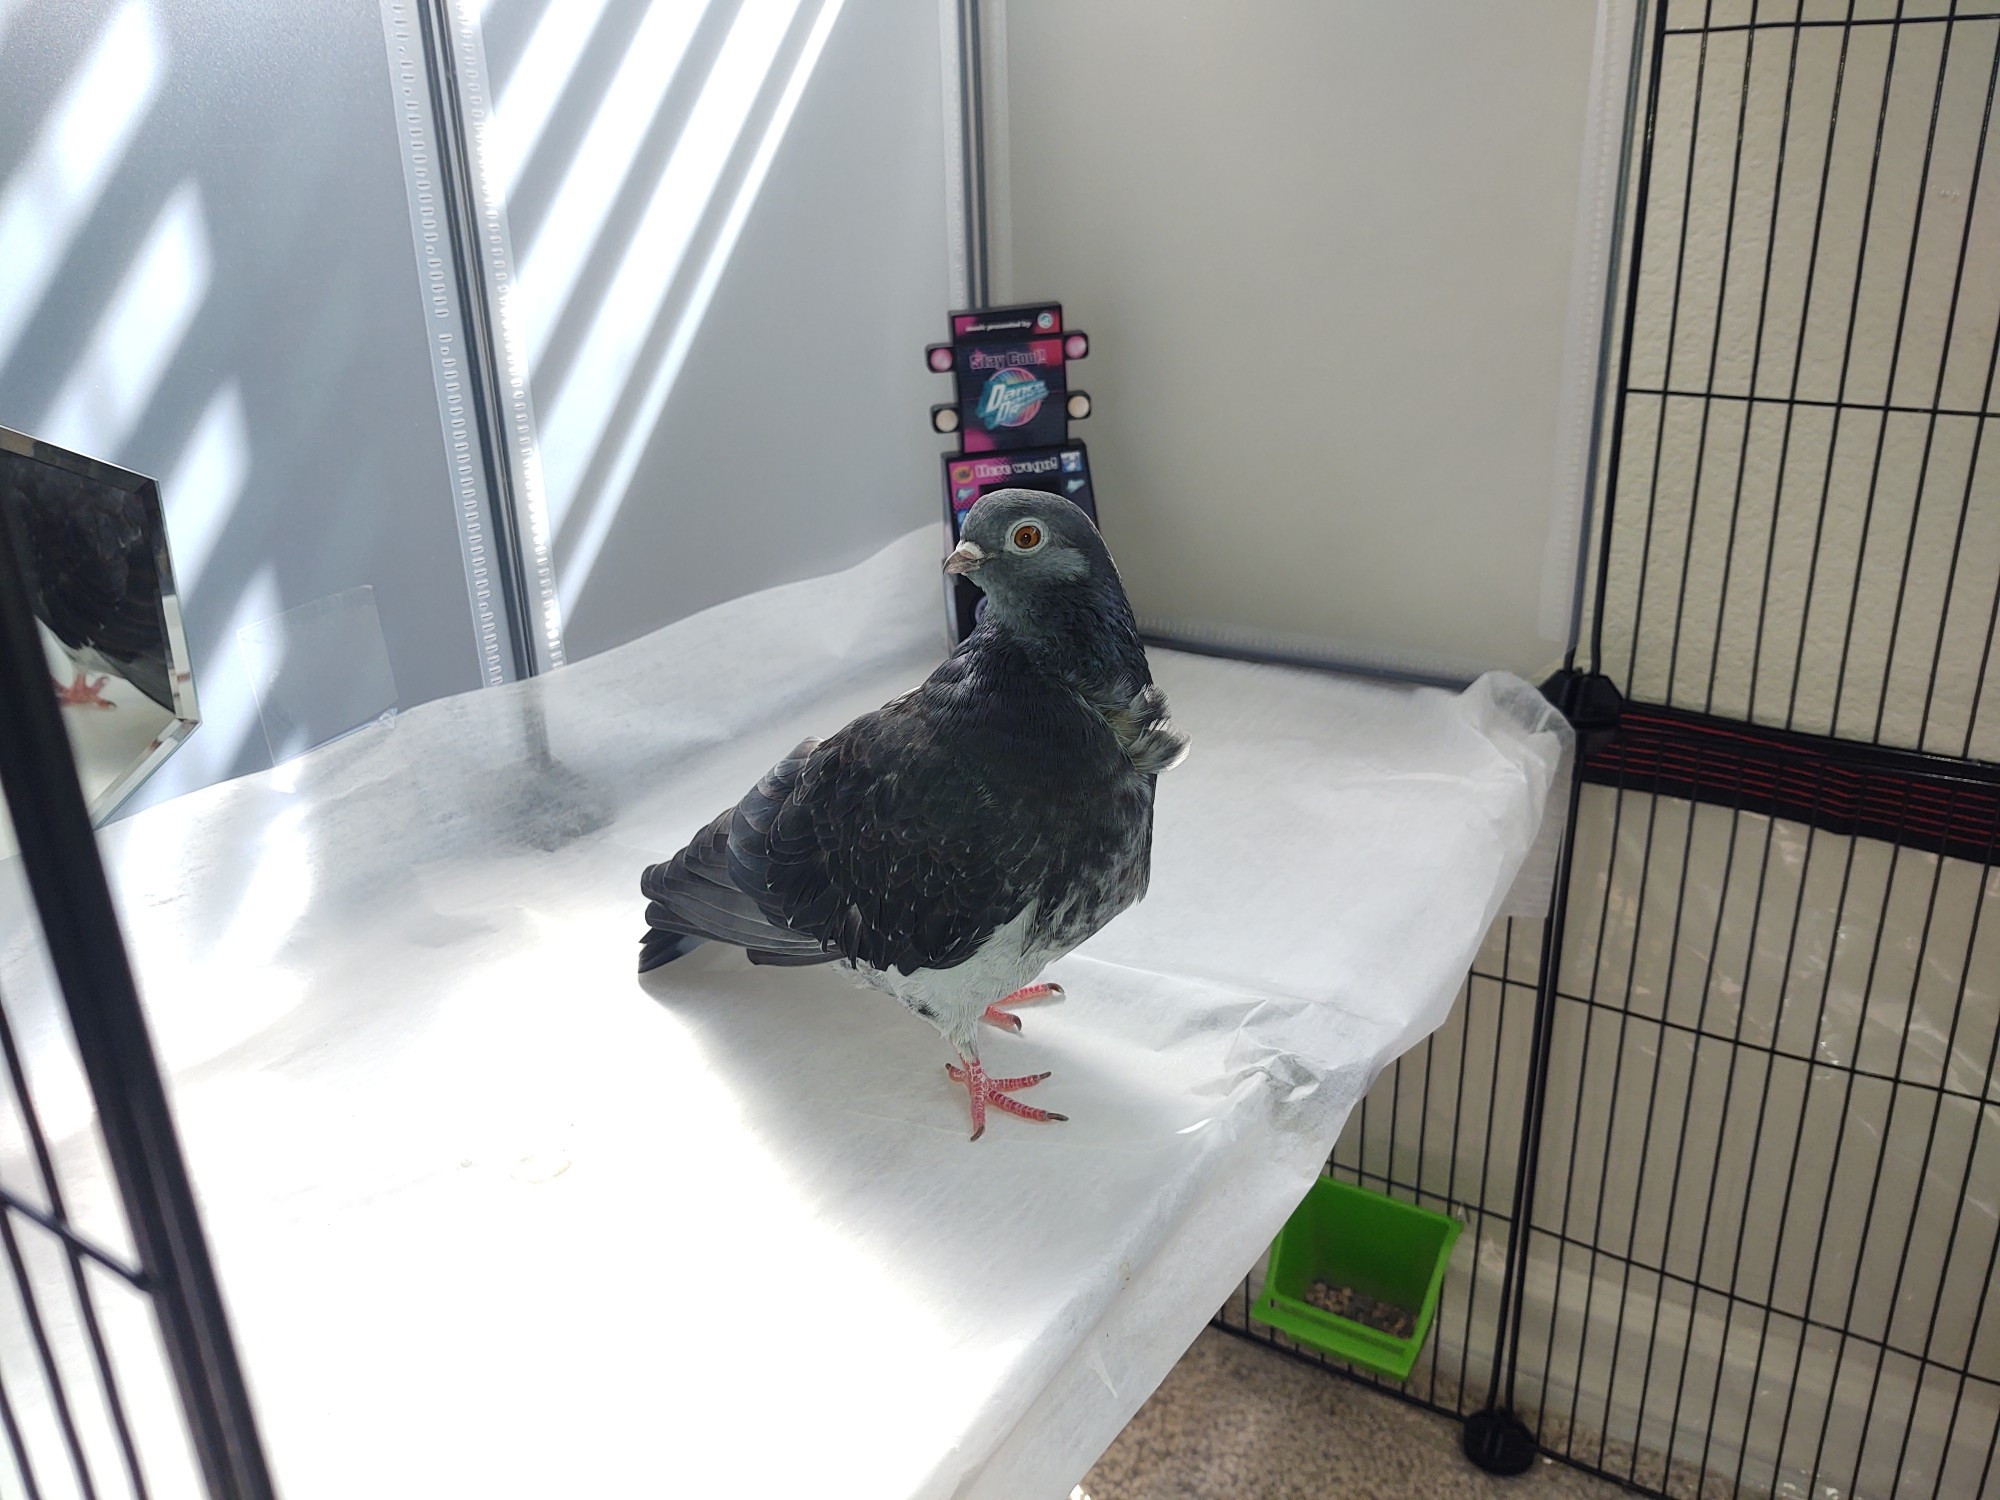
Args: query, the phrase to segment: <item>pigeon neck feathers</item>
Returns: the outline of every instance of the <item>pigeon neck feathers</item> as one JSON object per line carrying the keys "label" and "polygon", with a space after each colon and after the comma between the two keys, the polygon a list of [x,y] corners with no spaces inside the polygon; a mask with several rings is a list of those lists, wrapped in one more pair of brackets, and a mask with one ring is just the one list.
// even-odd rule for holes
{"label": "pigeon neck feathers", "polygon": [[1123,703],[1152,680],[1128,600],[1116,582],[1087,576],[1072,582],[1043,585],[1022,599],[991,595],[984,623],[965,643],[969,648],[983,635],[1010,643],[1042,671],[1066,683],[1092,703]]}
{"label": "pigeon neck feathers", "polygon": [[1186,755],[1187,739],[1170,725],[1165,694],[1154,685],[1133,614],[1121,587],[1092,578],[1070,586],[1038,588],[1031,599],[988,608],[986,620],[959,650],[972,658],[1019,655],[1040,672],[1069,688],[1108,724],[1134,769],[1150,775],[1173,767]]}

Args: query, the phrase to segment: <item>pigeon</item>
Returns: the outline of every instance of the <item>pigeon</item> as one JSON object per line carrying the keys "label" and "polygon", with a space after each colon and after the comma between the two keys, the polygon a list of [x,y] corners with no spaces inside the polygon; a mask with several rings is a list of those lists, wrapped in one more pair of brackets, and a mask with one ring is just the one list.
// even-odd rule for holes
{"label": "pigeon", "polygon": [[968,1093],[973,1141],[983,1135],[988,1107],[1031,1120],[1066,1119],[1011,1097],[1050,1076],[991,1077],[980,1064],[976,1032],[981,1021],[1018,1032],[1022,1022],[1007,1007],[1063,993],[1036,976],[1146,894],[1157,774],[1179,763],[1188,748],[1154,682],[1117,569],[1088,515],[1054,493],[1007,488],[979,499],[943,569],[975,580],[990,601],[980,624],[922,685],[823,739],[805,740],[671,859],[645,868],[639,884],[648,903],[639,966],[644,974],[707,940],[742,947],[753,964],[844,964],[935,1026],[958,1056],[945,1073]]}
{"label": "pigeon", "polygon": [[0,452],[0,522],[13,527],[24,555],[31,607],[38,621],[58,639],[77,673],[71,685],[57,684],[59,702],[104,708],[116,707],[101,695],[107,678],[89,681],[91,671],[114,674],[172,713],[175,709],[155,528],[142,495],[16,454]]}

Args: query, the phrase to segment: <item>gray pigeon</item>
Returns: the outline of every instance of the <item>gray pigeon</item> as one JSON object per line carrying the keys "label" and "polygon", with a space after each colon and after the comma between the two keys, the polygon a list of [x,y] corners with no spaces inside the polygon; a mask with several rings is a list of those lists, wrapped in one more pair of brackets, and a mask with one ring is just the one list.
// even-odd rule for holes
{"label": "gray pigeon", "polygon": [[1165,694],[1154,684],[1115,565],[1087,515],[1060,495],[1010,488],[983,497],[971,510],[944,570],[973,577],[989,598],[982,623],[924,684],[822,740],[805,740],[677,855],[642,872],[648,929],[642,938],[641,973],[675,959],[704,939],[743,947],[753,963],[795,965],[842,961],[939,1028],[961,1061],[945,1071],[968,1091],[975,1141],[990,1106],[1033,1120],[1065,1119],[1010,1097],[1049,1074],[995,1079],[980,1066],[975,1033],[981,1020],[1018,1031],[1021,1021],[1002,1006],[1062,993],[1036,976],[1144,895],[1148,882],[1156,774],[1180,762],[1188,743],[1168,722]]}

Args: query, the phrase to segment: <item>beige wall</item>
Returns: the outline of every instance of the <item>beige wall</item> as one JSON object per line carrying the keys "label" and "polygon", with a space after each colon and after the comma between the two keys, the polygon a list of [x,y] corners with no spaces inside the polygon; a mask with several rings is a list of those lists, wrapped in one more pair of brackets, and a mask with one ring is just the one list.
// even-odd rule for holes
{"label": "beige wall", "polygon": [[1592,135],[1597,7],[1571,0],[1409,7],[1327,0],[1162,6],[1127,1],[1012,0],[1000,7],[1003,129],[995,129],[996,296],[1060,299],[1096,342],[1073,376],[1098,402],[1077,433],[1091,444],[1102,521],[1142,616],[1157,628],[1214,641],[1463,676],[1494,665],[1534,674],[1560,656],[1567,627],[1597,333],[1590,276],[1602,268],[1625,76],[1614,45]]}

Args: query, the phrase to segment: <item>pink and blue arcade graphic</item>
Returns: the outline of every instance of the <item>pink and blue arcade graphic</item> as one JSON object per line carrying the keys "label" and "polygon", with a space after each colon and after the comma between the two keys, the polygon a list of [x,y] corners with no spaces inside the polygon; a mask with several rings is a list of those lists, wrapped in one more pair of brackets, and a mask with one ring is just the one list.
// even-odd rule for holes
{"label": "pink and blue arcade graphic", "polygon": [[[1006,487],[1034,488],[1064,495],[1096,520],[1086,447],[1069,439],[1069,423],[1090,415],[1090,396],[1068,382],[1068,364],[1089,355],[1089,336],[1065,325],[1061,304],[1041,303],[951,313],[951,340],[926,347],[928,368],[954,377],[954,399],[932,407],[933,428],[943,434],[959,434],[961,451],[943,458],[946,508],[956,540],[961,519],[983,493]],[[969,579],[952,578],[951,614],[955,638],[962,640],[976,625],[983,597]]]}
{"label": "pink and blue arcade graphic", "polygon": [[[1006,452],[946,454],[942,460],[947,506],[954,543],[960,536],[964,516],[984,494],[1006,488],[1035,489],[1063,495],[1096,521],[1097,515],[1091,484],[1086,444],[1073,441],[1047,447]],[[952,619],[955,640],[963,640],[977,624],[984,597],[969,578],[952,577]]]}

